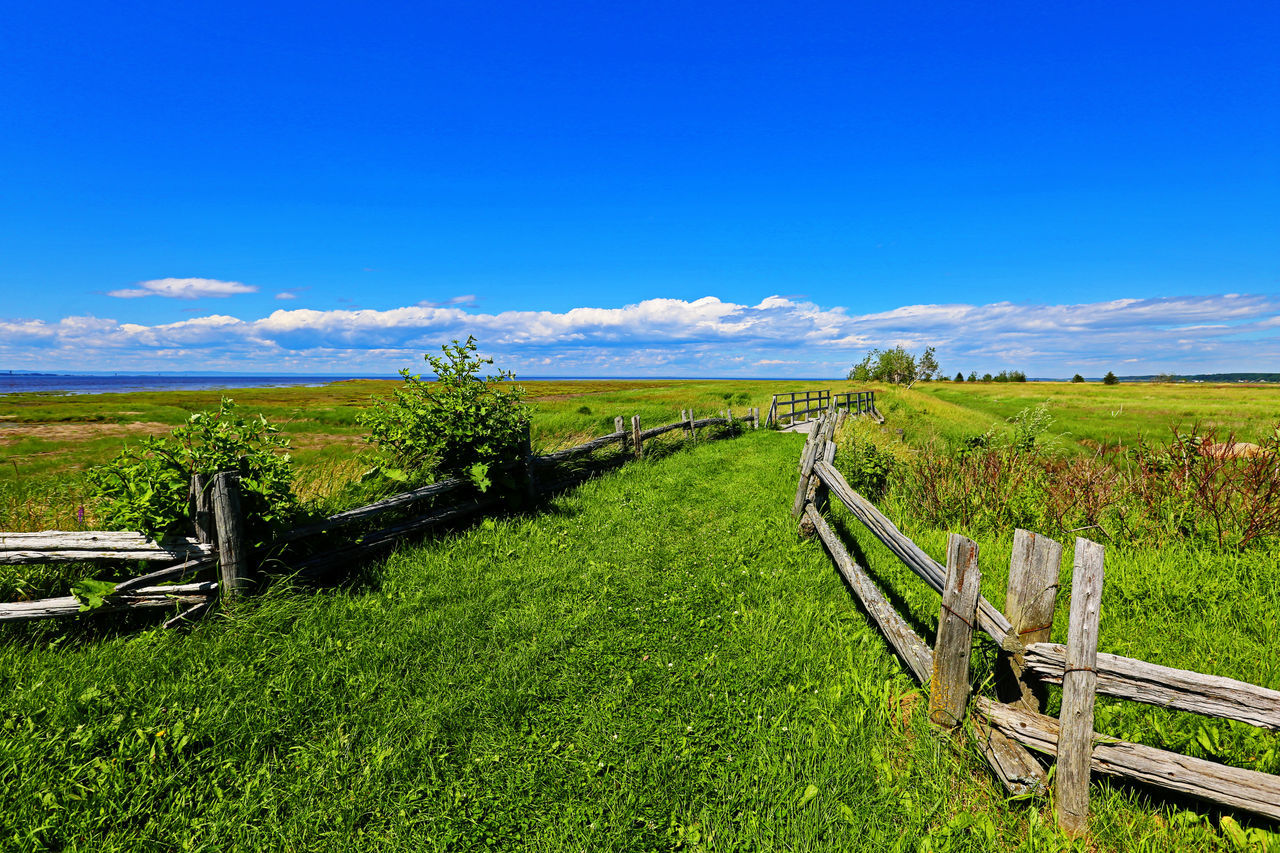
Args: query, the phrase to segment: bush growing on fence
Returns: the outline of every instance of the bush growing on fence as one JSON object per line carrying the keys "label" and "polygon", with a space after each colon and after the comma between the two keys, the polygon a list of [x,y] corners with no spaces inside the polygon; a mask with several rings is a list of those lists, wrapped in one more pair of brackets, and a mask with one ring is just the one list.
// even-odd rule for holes
{"label": "bush growing on fence", "polygon": [[189,494],[192,474],[234,470],[240,474],[242,501],[251,537],[264,538],[273,530],[283,527],[298,512],[298,502],[293,490],[288,440],[262,416],[243,415],[232,399],[224,398],[217,410],[197,412],[166,436],[145,437],[136,445],[126,446],[112,462],[88,471],[91,498],[97,505],[97,513],[107,529],[138,531],[154,537],[194,533],[189,511]]}
{"label": "bush growing on fence", "polygon": [[419,485],[454,476],[469,476],[480,490],[486,490],[500,465],[522,457],[524,434],[530,418],[523,387],[510,384],[514,374],[500,370],[496,375],[482,376],[480,370],[494,361],[476,356],[477,345],[473,336],[464,343],[456,341],[442,347],[443,356],[423,355],[438,379],[434,384],[402,368],[403,382],[390,399],[377,399],[356,417],[359,424],[369,429],[367,458],[372,463],[365,482],[376,485]]}

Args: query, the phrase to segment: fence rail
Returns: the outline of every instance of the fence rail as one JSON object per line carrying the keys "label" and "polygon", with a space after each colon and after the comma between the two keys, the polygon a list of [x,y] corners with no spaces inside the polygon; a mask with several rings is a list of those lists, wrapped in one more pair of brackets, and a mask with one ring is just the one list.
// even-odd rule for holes
{"label": "fence rail", "polygon": [[[244,588],[255,570],[254,561],[268,554],[271,560],[306,577],[316,577],[386,551],[405,538],[501,505],[504,498],[477,495],[469,479],[453,478],[411,490],[284,531],[255,554],[244,538],[237,477],[226,472],[213,476],[195,475],[192,485],[192,517],[198,536],[153,540],[138,532],[82,531],[0,532],[0,565],[81,562],[115,564],[138,561],[171,564],[120,582],[94,613],[134,608],[190,606],[166,625],[203,612],[218,597],[230,597]],[[577,471],[552,479],[546,475],[558,465],[616,444],[638,457],[644,454],[644,442],[680,429],[692,440],[702,428],[739,425],[760,428],[759,408],[751,408],[745,417],[735,418],[730,408],[716,417],[695,418],[692,411],[682,411],[678,422],[641,430],[638,416],[632,418],[632,430],[623,429],[622,417],[615,420],[615,431],[582,444],[539,456],[527,449],[523,460],[508,463],[499,470],[521,472],[526,480],[526,494],[532,497],[555,492],[581,481],[595,470]],[[0,622],[70,616],[81,612],[81,601],[73,595],[32,601],[0,603]],[[378,530],[364,531],[317,554],[284,560],[285,549],[390,516],[396,519]],[[181,580],[217,569],[219,581],[158,585]],[[415,515],[402,517],[423,503],[449,497],[448,506],[431,506]]]}
{"label": "fence rail", "polygon": [[765,422],[766,426],[789,426],[811,420],[811,415],[819,415],[828,411],[844,411],[854,414],[866,414],[883,423],[884,419],[875,407],[875,391],[842,392],[833,395],[829,389],[816,391],[786,392],[773,395]]}
{"label": "fence rail", "polygon": [[[833,411],[812,433],[801,456],[800,479],[794,514],[800,517],[802,534],[816,534],[876,625],[916,680],[930,690],[931,720],[951,727],[969,710],[968,720],[979,748],[999,780],[1013,794],[1044,792],[1048,776],[1037,755],[1058,760],[1055,804],[1059,825],[1073,836],[1087,832],[1089,771],[1163,789],[1280,820],[1280,777],[1116,739],[1093,731],[1093,707],[1096,693],[1242,722],[1271,730],[1280,730],[1280,692],[1248,683],[1097,652],[1097,617],[1103,582],[1103,547],[1077,538],[1067,645],[1044,642],[1051,628],[1062,548],[1052,540],[1020,529],[1015,536],[1007,599],[1011,619],[979,596],[962,591],[975,581],[977,545],[952,533],[945,567],[930,557],[849,484],[834,466],[834,428],[837,416]],[[920,579],[942,596],[935,649],[915,633],[849,552],[821,513],[830,493]],[[981,695],[968,702],[971,637],[955,622],[975,624],[1001,646],[996,672],[1012,682],[1011,701],[1002,703]],[[1043,714],[1045,684],[1063,684],[1061,721]]]}

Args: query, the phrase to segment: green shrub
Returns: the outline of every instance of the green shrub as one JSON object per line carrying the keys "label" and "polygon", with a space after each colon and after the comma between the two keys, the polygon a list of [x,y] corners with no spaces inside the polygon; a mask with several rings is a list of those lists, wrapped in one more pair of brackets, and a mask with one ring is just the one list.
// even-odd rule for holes
{"label": "green shrub", "polygon": [[138,445],[126,446],[112,462],[88,471],[91,498],[97,506],[97,514],[107,529],[132,530],[152,536],[193,534],[188,504],[191,476],[196,473],[212,474],[223,470],[240,473],[241,498],[250,536],[260,541],[289,521],[299,509],[293,490],[288,440],[262,416],[243,416],[232,399],[223,398],[218,410],[195,413],[168,436],[144,437]]}
{"label": "green shrub", "polygon": [[438,379],[432,384],[402,368],[403,382],[391,399],[378,399],[357,416],[357,422],[369,430],[367,459],[372,463],[365,481],[416,485],[456,476],[469,476],[481,491],[490,486],[490,474],[505,463],[520,459],[530,418],[523,387],[508,384],[515,376],[506,371],[483,377],[479,370],[494,361],[476,356],[477,343],[470,335],[464,344],[455,340],[442,348],[443,356],[423,355]]}

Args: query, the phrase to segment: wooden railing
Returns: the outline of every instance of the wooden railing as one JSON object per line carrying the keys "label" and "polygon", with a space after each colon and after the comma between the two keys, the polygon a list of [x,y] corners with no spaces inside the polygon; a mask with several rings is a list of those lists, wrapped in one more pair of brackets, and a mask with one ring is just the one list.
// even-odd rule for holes
{"label": "wooden railing", "polygon": [[[205,611],[218,598],[230,598],[247,587],[259,564],[269,561],[279,569],[315,579],[390,550],[397,542],[502,504],[508,498],[478,493],[469,479],[454,478],[424,486],[283,531],[272,542],[255,549],[246,541],[235,473],[193,476],[190,507],[197,536],[154,541],[139,533],[107,531],[46,531],[35,533],[0,533],[0,565],[79,562],[104,563],[115,567],[135,561],[170,564],[120,582],[93,612],[187,605],[165,625],[170,627]],[[760,427],[759,409],[752,408],[744,418],[736,418],[730,408],[713,417],[695,418],[692,411],[682,411],[679,421],[642,430],[639,416],[633,416],[627,429],[622,417],[615,418],[614,432],[576,446],[541,455],[532,454],[527,437],[523,460],[506,464],[502,470],[523,477],[525,497],[534,499],[576,484],[602,468],[644,455],[646,442],[679,429],[687,440],[697,440],[700,431],[715,426]],[[75,595],[31,601],[0,603],[0,622],[67,616],[81,612],[81,602]],[[598,464],[561,472],[560,467],[612,445],[619,445],[624,452]],[[217,579],[174,584],[216,571]]]}
{"label": "wooden railing", "polygon": [[833,395],[829,389],[816,391],[788,392],[774,395],[765,422],[765,426],[790,426],[798,422],[810,421],[812,417],[828,411],[845,411],[857,414],[868,414],[883,422],[883,418],[875,407],[875,391],[842,392]]}
{"label": "wooden railing", "polygon": [[[1104,547],[1083,538],[1076,539],[1067,645],[1049,643],[1063,547],[1052,539],[1019,529],[1015,535],[1006,600],[1007,616],[981,597],[976,543],[952,533],[945,567],[928,556],[873,505],[853,489],[835,467],[834,433],[843,414],[827,413],[806,442],[793,509],[805,534],[817,536],[872,618],[915,679],[930,690],[930,720],[952,729],[967,717],[977,746],[1010,794],[1044,793],[1048,775],[1036,755],[1057,759],[1055,802],[1059,824],[1071,835],[1087,831],[1089,771],[1154,786],[1280,821],[1280,777],[1212,762],[1110,737],[1093,731],[1093,710],[1096,693],[1237,721],[1275,731],[1280,729],[1280,691],[1230,679],[1097,652],[1099,607],[1104,577]],[[832,495],[917,576],[942,597],[935,647],[931,649],[897,612],[826,521],[822,512]],[[1004,702],[979,695],[970,702],[969,663],[972,642],[970,625],[990,635],[1000,647],[996,681]],[[1046,684],[1062,684],[1062,708],[1058,720],[1044,714]]]}

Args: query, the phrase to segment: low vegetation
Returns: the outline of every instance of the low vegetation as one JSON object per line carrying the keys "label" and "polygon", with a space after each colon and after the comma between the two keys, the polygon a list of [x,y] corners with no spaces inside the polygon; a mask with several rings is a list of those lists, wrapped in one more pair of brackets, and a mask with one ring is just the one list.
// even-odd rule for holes
{"label": "low vegetation", "polygon": [[[920,695],[850,598],[818,545],[798,539],[788,511],[802,439],[763,432],[662,455],[593,481],[540,510],[492,518],[362,567],[340,590],[295,589],[284,581],[180,635],[110,618],[0,629],[0,831],[13,849],[226,848],[728,850],[736,849],[1067,850],[1043,802],[1007,802],[966,740],[939,739],[926,722]],[[984,594],[1001,607],[1014,526],[1054,535],[1069,545],[1054,641],[1063,641],[1073,537],[1093,537],[1108,547],[1100,649],[1280,688],[1280,561],[1273,462],[1280,436],[1260,418],[1276,408],[1274,390],[1177,386],[946,383],[876,387],[885,426],[855,419],[842,435],[837,465],[907,533],[937,557],[952,529],[980,542]],[[612,415],[637,412],[657,425],[684,408],[765,407],[777,383],[693,382],[528,387],[535,445],[545,449],[613,430]],[[1091,850],[1280,849],[1272,828],[1131,788],[1096,785]],[[1272,773],[1280,772],[1276,735],[1244,726],[1101,698],[1096,727],[1119,737]],[[860,560],[927,640],[936,627],[938,600],[838,506],[832,521]],[[1263,452],[1238,458],[1201,452],[1235,431]],[[975,681],[987,692],[996,650],[981,639]],[[325,464],[318,455],[298,465],[300,483]],[[349,435],[343,454],[361,453],[356,414]],[[1170,431],[1174,412],[1198,413]]]}

